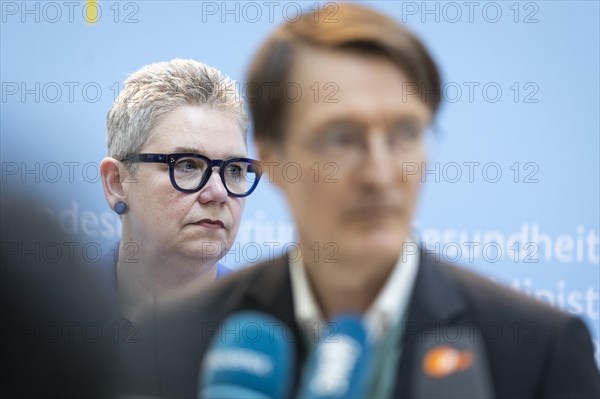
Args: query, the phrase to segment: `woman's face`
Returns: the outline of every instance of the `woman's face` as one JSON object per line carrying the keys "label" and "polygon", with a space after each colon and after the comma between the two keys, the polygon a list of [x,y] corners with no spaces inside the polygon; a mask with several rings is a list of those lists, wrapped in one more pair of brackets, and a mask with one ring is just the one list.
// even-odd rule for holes
{"label": "woman's face", "polygon": [[[129,209],[123,220],[123,240],[133,240],[142,252],[147,248],[173,258],[196,259],[200,262],[218,261],[231,246],[236,236],[245,200],[228,196],[217,170],[213,173],[205,186],[197,193],[184,193],[177,190],[171,184],[168,165],[159,163],[136,163],[136,173],[124,180],[124,191]],[[156,153],[167,154],[187,152],[199,153],[213,159],[226,159],[246,156],[246,148],[240,127],[234,119],[222,112],[203,106],[184,105],[162,116],[153,130],[150,138],[139,153]]]}

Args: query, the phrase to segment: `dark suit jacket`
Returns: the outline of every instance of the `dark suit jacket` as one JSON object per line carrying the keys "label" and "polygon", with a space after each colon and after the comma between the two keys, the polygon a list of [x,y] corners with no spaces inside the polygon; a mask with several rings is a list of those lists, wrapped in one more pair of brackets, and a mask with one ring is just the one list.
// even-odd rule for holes
{"label": "dark suit jacket", "polygon": [[[432,253],[422,252],[420,266],[406,320],[409,327],[405,330],[403,351],[397,368],[397,378],[394,388],[394,397],[402,398],[409,397],[414,374],[418,371],[415,349],[423,331],[439,331],[446,326],[474,326],[482,330],[489,326],[494,326],[487,333],[484,349],[489,361],[493,390],[497,398],[600,398],[600,378],[593,357],[592,343],[587,329],[579,319],[496,284],[459,267],[437,261]],[[294,315],[291,283],[286,258],[278,259],[248,268],[226,278],[209,287],[190,289],[158,304],[156,310],[157,340],[155,374],[150,379],[158,396],[194,398],[197,394],[198,376],[202,358],[220,322],[234,311],[253,310],[269,314],[285,323],[294,332],[298,360],[295,369],[296,389],[298,384],[303,356],[306,352]]]}

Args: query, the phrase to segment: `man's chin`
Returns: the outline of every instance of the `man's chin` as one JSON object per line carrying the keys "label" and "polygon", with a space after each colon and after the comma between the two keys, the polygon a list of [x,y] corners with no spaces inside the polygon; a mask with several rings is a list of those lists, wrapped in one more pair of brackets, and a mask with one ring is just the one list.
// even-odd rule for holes
{"label": "man's chin", "polygon": [[397,259],[400,255],[402,251],[402,238],[397,235],[381,234],[373,234],[349,240],[342,246],[340,244],[340,252],[343,252],[346,258],[350,260],[363,259],[367,260],[375,258],[384,259]]}

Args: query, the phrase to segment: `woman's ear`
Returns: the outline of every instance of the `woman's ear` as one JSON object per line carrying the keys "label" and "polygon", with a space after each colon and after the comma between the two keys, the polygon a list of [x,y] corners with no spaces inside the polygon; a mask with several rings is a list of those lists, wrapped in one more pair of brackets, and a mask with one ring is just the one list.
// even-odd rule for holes
{"label": "woman's ear", "polygon": [[123,187],[123,183],[126,176],[123,176],[121,172],[124,168],[120,168],[121,164],[118,160],[110,157],[105,157],[100,164],[100,168],[101,176],[105,197],[111,209],[114,209],[116,203],[121,201],[126,203],[126,196]]}

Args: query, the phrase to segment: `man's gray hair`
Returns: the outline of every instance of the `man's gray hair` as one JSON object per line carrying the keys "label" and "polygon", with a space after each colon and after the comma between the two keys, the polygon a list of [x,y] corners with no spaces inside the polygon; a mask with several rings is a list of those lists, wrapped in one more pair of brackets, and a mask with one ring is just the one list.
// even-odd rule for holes
{"label": "man's gray hair", "polygon": [[205,64],[192,60],[177,59],[167,62],[161,62],[147,65],[131,75],[125,82],[124,87],[110,109],[107,116],[107,139],[109,156],[119,159],[130,153],[138,153],[149,139],[151,132],[161,116],[182,105],[203,105],[227,113],[239,124],[245,142],[248,118],[243,106],[243,102],[236,87],[236,82],[224,75],[218,70]]}

